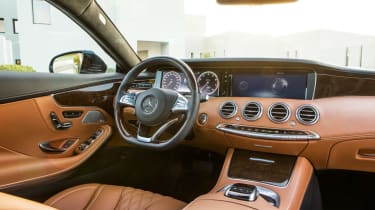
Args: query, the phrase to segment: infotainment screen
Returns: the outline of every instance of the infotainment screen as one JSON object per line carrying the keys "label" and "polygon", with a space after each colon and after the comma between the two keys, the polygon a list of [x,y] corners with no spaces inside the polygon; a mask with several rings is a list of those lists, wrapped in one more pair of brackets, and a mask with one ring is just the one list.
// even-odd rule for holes
{"label": "infotainment screen", "polygon": [[276,98],[304,99],[305,99],[307,91],[307,74],[243,74],[232,74],[232,96],[239,97],[253,97]]}

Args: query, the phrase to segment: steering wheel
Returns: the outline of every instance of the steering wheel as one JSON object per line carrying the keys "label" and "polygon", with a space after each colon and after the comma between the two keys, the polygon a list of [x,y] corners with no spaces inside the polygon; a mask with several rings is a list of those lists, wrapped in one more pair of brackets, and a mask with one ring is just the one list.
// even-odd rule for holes
{"label": "steering wheel", "polygon": [[[114,109],[115,122],[118,130],[122,138],[128,142],[142,147],[162,150],[169,148],[177,144],[187,136],[191,129],[195,121],[199,108],[200,101],[199,98],[199,91],[194,74],[190,67],[182,61],[171,57],[161,56],[159,57],[153,57],[143,61],[132,68],[125,76],[119,87],[115,98]],[[191,95],[189,99],[176,91],[167,89],[157,88],[152,88],[138,93],[129,91],[132,82],[142,71],[156,65],[162,65],[171,66],[182,72],[186,76],[187,82]],[[130,107],[134,108],[138,124],[138,128],[136,136],[131,135],[126,129],[122,117],[122,112],[125,107]],[[180,119],[183,114],[185,116],[184,123],[173,136],[166,140],[161,141],[159,138],[167,129],[181,121]],[[151,130],[156,130],[150,137],[144,136]]]}

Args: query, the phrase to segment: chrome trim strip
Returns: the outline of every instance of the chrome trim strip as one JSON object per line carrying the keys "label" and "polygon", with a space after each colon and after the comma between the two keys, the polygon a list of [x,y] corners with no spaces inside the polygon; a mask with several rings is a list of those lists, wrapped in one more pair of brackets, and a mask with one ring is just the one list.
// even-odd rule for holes
{"label": "chrome trim strip", "polygon": [[172,106],[172,111],[173,113],[180,112],[184,112],[188,111],[188,103],[189,103],[188,99],[179,93],[177,93],[177,98],[173,107]]}
{"label": "chrome trim strip", "polygon": [[318,77],[316,72],[314,72],[314,85],[313,94],[311,100],[315,99],[315,94],[317,83]]}
{"label": "chrome trim strip", "polygon": [[268,145],[266,145],[254,144],[255,147],[265,148],[270,149],[274,146]]}
{"label": "chrome trim strip", "polygon": [[280,203],[280,196],[275,192],[271,190],[260,186],[256,186],[257,189],[259,193],[259,195],[263,197],[264,196],[270,198],[275,202],[270,204],[274,205],[275,207],[279,207]]}
{"label": "chrome trim strip", "polygon": [[251,157],[248,159],[252,161],[259,162],[269,164],[271,164],[276,163],[274,162],[276,161],[267,159],[252,157]]}
{"label": "chrome trim strip", "polygon": [[[232,127],[240,126],[244,127],[253,128],[254,127],[240,125],[232,124],[227,124],[223,123],[225,124],[220,124],[216,126],[216,129],[225,132],[242,136],[248,137],[265,139],[276,140],[290,140],[294,141],[307,140],[316,140],[320,139],[320,137],[317,133],[310,131],[301,131],[307,134],[304,135],[300,135],[280,134],[274,134],[257,132],[241,130],[233,129],[232,128],[228,128],[228,126],[234,126]],[[276,129],[279,130],[287,130],[285,129]]]}
{"label": "chrome trim strip", "polygon": [[[273,199],[274,203],[270,203],[270,204],[276,206],[274,207],[279,207],[280,203],[280,196],[274,191],[261,186],[253,185],[254,186],[255,186],[258,193],[258,196],[265,196],[270,198]],[[230,190],[230,188],[235,184],[231,184],[229,185],[228,185],[219,190],[218,192],[224,192],[224,195],[227,195],[228,190]],[[264,182],[259,182],[269,185],[271,184],[269,184]],[[242,179],[232,179],[235,180],[244,180]],[[271,185],[271,186],[275,186],[273,185]],[[245,180],[248,181],[250,180]],[[277,185],[276,187],[278,187]]]}
{"label": "chrome trim strip", "polygon": [[177,122],[178,122],[178,118],[175,118],[171,120],[162,125],[151,137],[144,137],[139,134],[141,126],[141,124],[140,123],[138,129],[137,134],[137,140],[144,143],[151,143],[157,140],[158,137],[163,133],[171,126]]}

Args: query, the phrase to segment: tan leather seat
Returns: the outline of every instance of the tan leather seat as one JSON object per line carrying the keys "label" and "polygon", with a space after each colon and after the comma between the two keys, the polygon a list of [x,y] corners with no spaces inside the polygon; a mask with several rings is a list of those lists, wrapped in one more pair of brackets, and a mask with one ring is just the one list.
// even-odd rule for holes
{"label": "tan leather seat", "polygon": [[46,201],[45,204],[62,210],[66,209],[67,210],[116,210],[114,209],[123,210],[175,210],[184,208],[187,204],[176,199],[158,194],[129,187],[95,184],[86,184],[67,189],[55,195]]}

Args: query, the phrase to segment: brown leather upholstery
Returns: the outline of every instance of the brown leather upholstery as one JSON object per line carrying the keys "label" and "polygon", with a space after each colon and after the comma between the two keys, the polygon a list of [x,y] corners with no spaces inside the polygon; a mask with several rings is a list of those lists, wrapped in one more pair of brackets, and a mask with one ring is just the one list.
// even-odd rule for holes
{"label": "brown leather upholstery", "polygon": [[106,210],[146,210],[175,210],[184,208],[187,204],[173,198],[134,188],[108,185],[92,184],[85,184],[65,190],[55,195],[46,201],[45,204],[63,210]]}
{"label": "brown leather upholstery", "polygon": [[29,200],[23,198],[8,194],[0,192],[0,209],[19,210],[29,210],[27,209],[34,210],[57,210],[57,209],[40,203]]}

